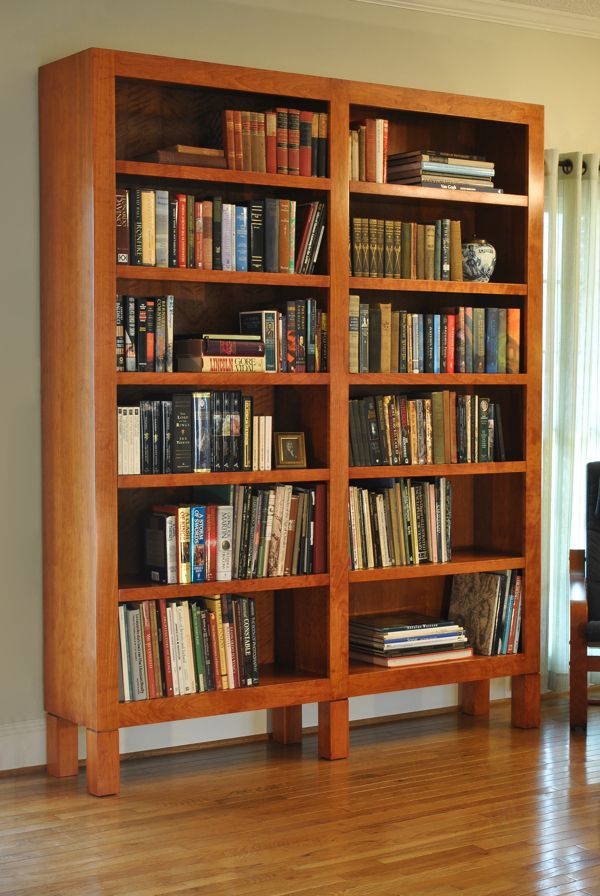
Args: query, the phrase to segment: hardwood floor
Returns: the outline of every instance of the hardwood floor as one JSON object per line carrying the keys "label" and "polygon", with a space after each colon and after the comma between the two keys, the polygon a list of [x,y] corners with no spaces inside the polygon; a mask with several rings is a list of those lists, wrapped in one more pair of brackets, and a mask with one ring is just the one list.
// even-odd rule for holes
{"label": "hardwood floor", "polygon": [[351,759],[337,762],[317,761],[316,736],[306,736],[301,748],[254,743],[123,762],[121,797],[98,799],[87,795],[82,771],[77,779],[51,779],[40,773],[0,779],[0,894],[14,896],[223,896],[280,896],[460,896],[582,896],[600,894],[600,709],[590,708],[588,733],[570,736],[566,700],[544,701],[541,730],[515,730],[509,726],[509,705],[493,706],[489,721],[454,714],[405,720],[351,731]]}

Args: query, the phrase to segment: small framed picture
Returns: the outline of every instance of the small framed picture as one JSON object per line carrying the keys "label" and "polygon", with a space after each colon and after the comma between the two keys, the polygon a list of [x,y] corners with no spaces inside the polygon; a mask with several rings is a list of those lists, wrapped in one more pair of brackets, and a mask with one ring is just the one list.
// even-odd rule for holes
{"label": "small framed picture", "polygon": [[306,459],[305,438],[303,432],[292,432],[290,433],[274,433],[275,451],[275,464],[276,468],[306,468]]}

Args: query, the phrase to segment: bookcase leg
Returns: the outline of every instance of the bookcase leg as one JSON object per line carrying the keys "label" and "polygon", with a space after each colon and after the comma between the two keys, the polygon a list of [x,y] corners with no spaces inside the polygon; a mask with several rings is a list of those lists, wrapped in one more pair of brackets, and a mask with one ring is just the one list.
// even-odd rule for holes
{"label": "bookcase leg", "polygon": [[47,770],[50,775],[57,777],[75,776],[78,772],[78,726],[73,722],[48,714],[46,721]]}
{"label": "bookcase leg", "polygon": [[473,716],[485,716],[489,715],[490,705],[490,684],[489,680],[481,680],[479,681],[464,682],[461,687],[461,708],[463,713]]}
{"label": "bookcase leg", "polygon": [[86,734],[87,742],[87,757],[86,768],[88,793],[97,796],[107,796],[119,793],[119,734],[118,729],[109,731],[97,731],[88,728]]}
{"label": "bookcase leg", "polygon": [[319,703],[318,710],[319,742],[319,753],[320,757],[331,760],[347,758],[349,753],[349,704],[347,698],[336,701]]}
{"label": "bookcase leg", "polygon": [[512,677],[512,695],[511,699],[512,721],[513,726],[521,728],[534,728],[539,727],[540,721],[540,675],[536,673]]}
{"label": "bookcase leg", "polygon": [[278,743],[287,745],[299,743],[302,741],[302,705],[283,707],[271,710],[270,718],[271,722],[271,736],[272,740]]}

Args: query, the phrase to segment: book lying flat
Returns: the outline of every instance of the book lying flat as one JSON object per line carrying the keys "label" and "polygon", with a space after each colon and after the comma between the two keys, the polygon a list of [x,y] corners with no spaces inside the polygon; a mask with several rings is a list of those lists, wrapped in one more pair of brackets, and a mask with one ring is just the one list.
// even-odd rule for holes
{"label": "book lying flat", "polygon": [[393,668],[410,665],[423,664],[428,664],[434,662],[453,661],[460,660],[472,657],[474,650],[470,647],[448,650],[444,650],[390,657],[386,657],[350,650],[350,658],[356,660],[389,668]]}
{"label": "book lying flat", "polygon": [[227,164],[226,159],[222,156],[209,155],[195,152],[176,152],[165,149],[160,149],[153,152],[139,156],[137,160],[141,161],[176,165],[227,169]]}
{"label": "book lying flat", "polygon": [[349,627],[383,634],[402,633],[413,630],[430,629],[454,631],[459,627],[454,621],[446,619],[439,619],[421,614],[410,612],[401,612],[397,613],[388,613],[363,616],[351,617]]}

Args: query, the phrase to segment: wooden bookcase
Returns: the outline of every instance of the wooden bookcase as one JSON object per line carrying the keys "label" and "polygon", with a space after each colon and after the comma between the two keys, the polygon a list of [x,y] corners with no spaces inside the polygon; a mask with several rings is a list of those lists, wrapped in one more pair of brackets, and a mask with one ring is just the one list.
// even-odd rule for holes
{"label": "wooden bookcase", "polygon": [[[541,249],[543,120],[541,107],[391,87],[95,49],[90,49],[40,69],[42,366],[45,668],[45,704],[48,715],[48,770],[58,776],[77,773],[77,726],[87,728],[87,788],[99,796],[119,790],[119,728],[248,710],[271,709],[273,738],[288,744],[301,738],[301,704],[319,704],[319,753],[326,758],[344,758],[348,752],[348,700],[350,696],[461,682],[463,711],[480,715],[488,710],[490,678],[512,676],[513,724],[529,728],[539,722],[540,455],[541,429]],[[136,541],[140,515],[158,497],[186,501],[191,485],[239,482],[325,482],[327,494],[327,574],[227,583],[224,592],[251,593],[257,602],[260,686],[127,703],[118,702],[118,602],[215,593],[215,584],[151,587],[141,578]],[[390,476],[445,475],[452,478],[456,495],[452,563],[349,572],[347,520],[348,481],[383,475],[380,469],[348,467],[348,400],[361,391],[450,387],[469,392],[483,385],[505,401],[510,459],[506,463],[386,468]],[[218,191],[234,201],[273,195],[324,200],[328,209],[326,239],[316,273],[310,276],[134,267],[115,265],[115,186],[133,183]],[[116,373],[115,368],[115,293],[143,296],[168,293],[203,317],[203,328],[231,327],[231,310],[266,307],[287,297],[315,297],[330,316],[328,373],[233,375]],[[117,476],[117,401],[197,387],[247,388],[280,428],[306,430],[311,450],[308,469],[288,472]],[[462,303],[519,305],[522,318],[522,373],[515,375],[348,374],[348,292],[420,310]],[[387,670],[348,661],[348,614],[409,608],[441,613],[452,573],[510,568],[524,569],[523,653]],[[292,103],[329,112],[329,178],[308,178],[135,162],[138,155],[172,143],[202,144],[203,127],[227,108],[263,109]],[[498,250],[497,272],[490,284],[350,278],[348,266],[349,219],[359,210],[383,217],[390,211],[411,221],[460,216],[465,236],[475,231],[491,240]],[[503,194],[456,194],[418,187],[349,183],[348,122],[369,114],[390,119],[390,151],[429,147],[483,154],[494,160]]]}

